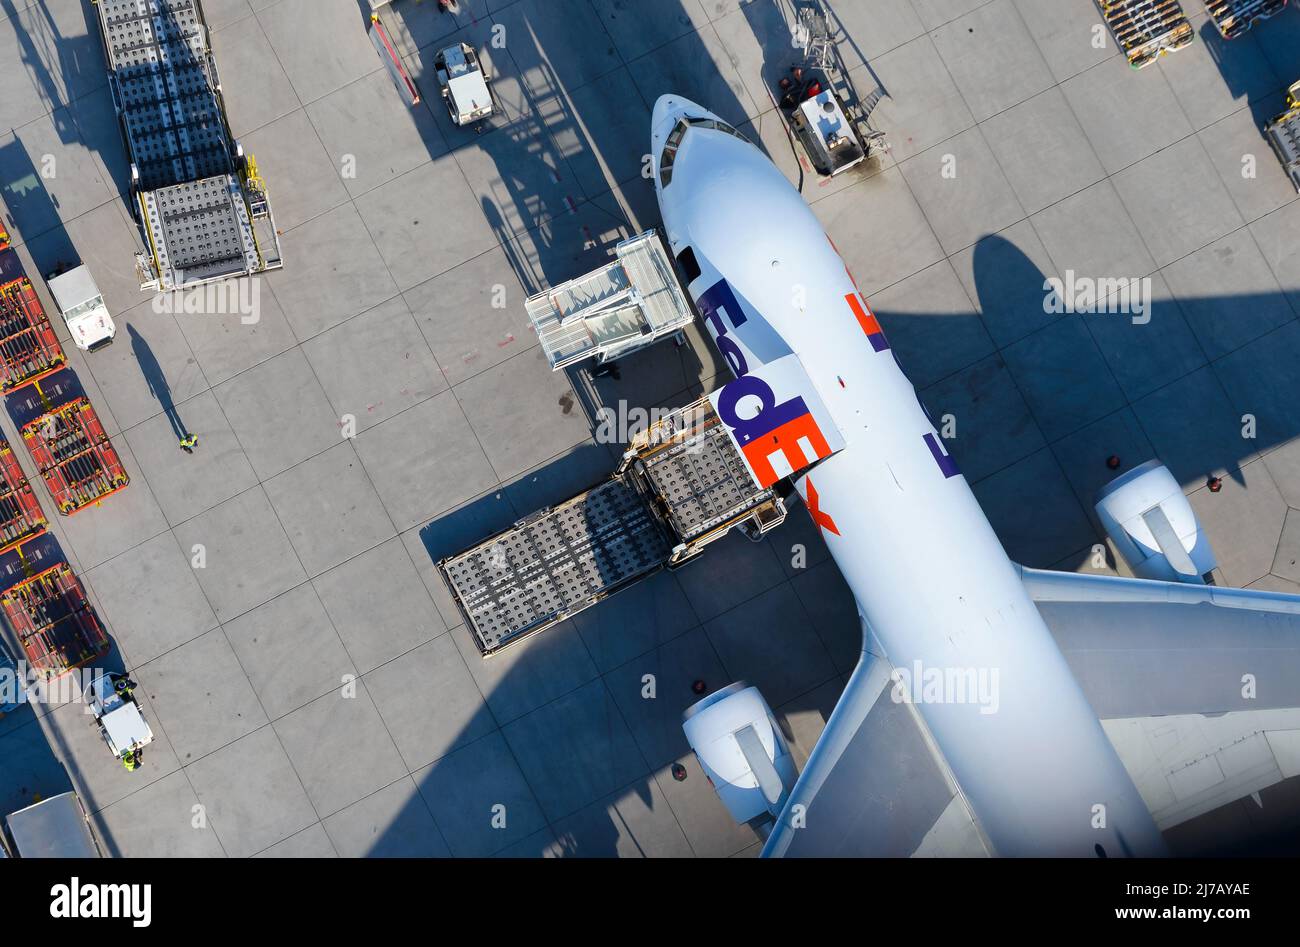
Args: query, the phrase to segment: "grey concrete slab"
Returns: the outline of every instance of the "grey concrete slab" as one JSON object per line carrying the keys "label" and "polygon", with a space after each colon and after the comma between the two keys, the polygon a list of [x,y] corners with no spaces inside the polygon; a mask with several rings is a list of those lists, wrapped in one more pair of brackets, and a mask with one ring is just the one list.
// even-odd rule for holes
{"label": "grey concrete slab", "polygon": [[1244,223],[1228,193],[1221,183],[1198,138],[1191,136],[1114,175],[1113,183],[1158,265],[1166,265],[1238,228]]}
{"label": "grey concrete slab", "polygon": [[1046,442],[1005,364],[996,354],[958,372],[921,392],[921,398],[942,434],[952,431],[955,436],[945,438],[945,446],[969,481],[976,482],[991,473],[1023,458],[1044,446]]}
{"label": "grey concrete slab", "polygon": [[768,534],[767,540],[788,578],[792,578],[808,569],[829,559],[830,555],[821,528],[813,523],[801,498],[796,494],[785,501],[788,513],[784,524]]}
{"label": "grey concrete slab", "polygon": [[553,858],[560,857],[558,843],[551,828],[548,827],[519,842],[505,848],[491,857],[500,859],[520,859]]}
{"label": "grey concrete slab", "polygon": [[1291,507],[1300,508],[1300,439],[1293,438],[1282,446],[1271,449],[1264,457],[1264,462],[1277,487]]}
{"label": "grey concrete slab", "polygon": [[175,314],[176,321],[209,384],[218,385],[240,372],[289,349],[297,342],[278,301],[270,290],[270,284],[260,275],[234,283],[226,282],[228,298],[238,301],[235,308],[247,308],[245,312],[214,313],[189,313],[182,311]]}
{"label": "grey concrete slab", "polygon": [[148,300],[126,313],[116,313],[117,335],[113,344],[95,353],[95,359],[88,360],[91,371],[116,419],[126,429],[208,389],[209,385],[173,317],[160,303]]}
{"label": "grey concrete slab", "polygon": [[1022,221],[1000,233],[982,238],[973,246],[951,256],[949,260],[991,338],[999,346],[1005,346],[1045,327],[1063,315],[1044,311],[1048,290],[1045,284],[1046,275],[1055,269],[1031,221]]}
{"label": "grey concrete slab", "polygon": [[551,371],[540,345],[456,385],[455,393],[476,436],[498,477],[504,479],[515,475],[583,441],[591,434],[587,420],[565,375]]}
{"label": "grey concrete slab", "polygon": [[60,793],[75,789],[64,763],[52,750],[46,732],[28,717],[24,724],[0,735],[0,751],[5,754],[6,766],[0,773],[0,803],[8,814]]}
{"label": "grey concrete slab", "polygon": [[1060,89],[1053,87],[988,119],[982,125],[985,140],[1025,211],[1032,214],[1101,180],[1105,171],[1071,111]]}
{"label": "grey concrete slab", "polygon": [[356,209],[346,204],[294,230],[284,239],[293,247],[294,263],[266,278],[298,340],[306,339],[396,295],[398,290]]}
{"label": "grey concrete slab", "polygon": [[[1248,221],[1257,219],[1296,199],[1296,191],[1262,134],[1262,122],[1257,121],[1253,109],[1242,108],[1201,131],[1197,134],[1241,215]],[[1280,96],[1275,99],[1277,106],[1271,113],[1281,112]]]}
{"label": "grey concrete slab", "polygon": [[1123,56],[1115,56],[1060,84],[1066,98],[1108,173],[1114,173],[1191,134],[1194,129],[1179,106],[1164,75],[1153,69],[1133,70]]}
{"label": "grey concrete slab", "polygon": [[399,296],[309,340],[302,346],[338,417],[351,414],[356,420],[356,431],[362,431],[446,389],[447,381],[440,370],[405,301]]}
{"label": "grey concrete slab", "polygon": [[186,773],[222,846],[230,857],[247,857],[290,837],[317,822],[317,817],[273,729],[268,725],[190,765]]}
{"label": "grey concrete slab", "polygon": [[545,814],[552,823],[647,773],[647,766],[618,709],[602,681],[597,680],[502,727],[502,733]]}
{"label": "grey concrete slab", "polygon": [[1051,442],[1116,410],[1124,404],[1124,396],[1084,323],[1084,318],[1114,318],[1106,315],[1087,317],[1075,315],[1057,322],[1002,350],[1003,357],[1045,436]]}
{"label": "grey concrete slab", "polygon": [[1032,567],[1048,567],[1074,551],[1089,546],[1096,541],[1096,534],[1052,452],[1045,449],[987,478],[972,488],[1007,553],[1013,561]]}
{"label": "grey concrete slab", "polygon": [[126,432],[125,438],[147,479],[149,488],[170,524],[176,525],[255,485],[257,478],[212,392],[205,392],[175,407],[185,429],[199,438],[200,443],[193,453],[188,454],[179,449],[177,434],[168,415],[160,414]]}
{"label": "grey concrete slab", "polygon": [[152,703],[146,695],[138,694],[141,714],[154,732],[154,739],[142,754],[142,761],[134,771],[128,771],[113,755],[86,704],[81,702],[64,704],[43,717],[41,723],[72,779],[82,802],[88,813],[104,808],[179,770],[180,763],[164,729],[160,726]]}
{"label": "grey concrete slab", "polygon": [[894,158],[900,162],[935,145],[972,126],[975,120],[964,101],[931,38],[923,35],[874,59],[869,66],[888,93],[872,113],[872,124],[886,132]]}
{"label": "grey concrete slab", "polygon": [[50,110],[53,97],[48,82],[41,82],[50,75],[36,64],[28,65],[25,61],[30,55],[30,44],[23,21],[11,16],[0,21],[0,61],[11,80],[6,89],[6,95],[0,102],[0,125],[8,129],[20,127],[38,119]]}
{"label": "grey concrete slab", "polygon": [[0,179],[5,183],[0,191],[8,210],[7,227],[13,240],[29,240],[60,226],[62,218],[71,220],[111,200],[115,189],[91,151],[77,138],[70,111],[61,109],[0,135]]}
{"label": "grey concrete slab", "polygon": [[143,664],[215,627],[217,620],[184,554],[171,533],[167,532],[137,546],[87,572],[84,579],[95,589],[103,615],[111,625],[118,644],[135,664]]}
{"label": "grey concrete slab", "polygon": [[1055,265],[1055,271],[1045,274],[1064,279],[1068,270],[1095,279],[1109,277],[1141,277],[1155,271],[1156,264],[1111,182],[1106,180],[1073,195],[1032,216],[1030,220]]}
{"label": "grey concrete slab", "polygon": [[68,517],[60,517],[62,530],[68,542],[75,550],[81,569],[89,569],[167,530],[167,522],[129,446],[119,437],[112,443],[131,482],[123,490],[106,497]]}
{"label": "grey concrete slab", "polygon": [[[850,188],[813,203],[813,211],[826,229],[855,278],[859,289],[870,298],[877,292],[942,259],[945,254],[919,205],[897,169],[889,169]],[[864,207],[872,208],[870,214],[862,213]]]}
{"label": "grey concrete slab", "polygon": [[[1161,276],[1157,274],[1151,277],[1151,299],[1144,314],[1099,313],[1082,316],[1117,382],[1129,400],[1134,400],[1206,364],[1206,355],[1185,322],[1180,305]],[[1133,320],[1146,320],[1149,315],[1149,322],[1138,324]]]}
{"label": "grey concrete slab", "polygon": [[333,625],[358,671],[364,674],[442,633],[446,626],[423,587],[400,539],[396,537],[315,578],[313,583]]}
{"label": "grey concrete slab", "polygon": [[932,30],[931,37],[976,121],[982,121],[1032,97],[1054,85],[1055,79],[1011,0],[993,0]]}
{"label": "grey concrete slab", "polygon": [[627,61],[632,76],[647,103],[651,104],[668,90],[700,103],[709,103],[709,109],[731,124],[737,125],[769,108],[770,102],[756,103],[746,88],[744,81],[727,48],[710,25],[697,31],[683,35],[651,53]]}
{"label": "grey concrete slab", "polygon": [[271,190],[276,226],[282,230],[290,230],[344,203],[349,195],[340,178],[340,170],[319,138],[306,110],[298,109],[246,135],[242,143],[246,150],[256,156],[259,170]]}
{"label": "grey concrete slab", "polygon": [[1300,510],[1288,509],[1272,567],[1272,574],[1293,583],[1300,583]]}
{"label": "grey concrete slab", "polygon": [[1117,54],[1118,50],[1110,32],[1106,29],[1093,0],[1062,0],[1046,5],[1037,0],[1015,0],[1017,9],[1057,80],[1063,81]]}
{"label": "grey concrete slab", "polygon": [[945,259],[871,296],[871,304],[905,372],[916,387],[923,388],[992,354],[995,347],[951,266]]}
{"label": "grey concrete slab", "polygon": [[108,188],[122,198],[124,206],[118,208],[125,220],[129,213],[130,165],[123,143],[110,87],[106,85],[83,96],[66,106],[71,122],[71,130],[58,109],[52,114],[56,121],[56,128],[64,138],[76,136],[91,153]]}
{"label": "grey concrete slab", "polygon": [[565,621],[528,638],[489,658],[482,657],[464,625],[455,626],[450,633],[493,716],[499,724],[505,724],[569,694],[596,678],[598,672],[571,621]]}
{"label": "grey concrete slab", "polygon": [[802,771],[844,689],[844,680],[837,676],[824,684],[774,709],[778,724],[786,737],[797,766]]}
{"label": "grey concrete slab", "polygon": [[691,750],[682,728],[682,713],[704,696],[693,691],[693,684],[703,680],[706,694],[718,689],[736,679],[723,666],[709,638],[700,627],[628,661],[604,676],[605,686],[617,704],[642,754],[652,767],[666,765]]}
{"label": "grey concrete slab", "polygon": [[431,858],[448,857],[450,853],[428,808],[410,777],[404,777],[325,819],[323,824],[335,848],[342,857],[374,857]]}
{"label": "grey concrete slab", "polygon": [[[1293,4],[1270,19],[1267,29],[1260,28],[1256,33],[1262,51],[1269,61],[1275,73],[1283,78],[1300,74],[1300,18]],[[1283,81],[1291,81],[1289,77]]]}
{"label": "grey concrete slab", "polygon": [[135,669],[135,678],[150,699],[160,725],[166,732],[183,766],[266,725],[267,718],[235,654],[222,631],[217,628]]}
{"label": "grey concrete slab", "polygon": [[280,522],[309,576],[316,576],[352,557],[394,536],[396,532],[351,443],[342,442],[266,483],[265,488]]}
{"label": "grey concrete slab", "polygon": [[[619,242],[641,229],[629,226],[628,217],[620,208],[606,205],[617,203],[626,189],[621,188],[591,201],[577,204],[573,210],[550,217],[537,227],[516,236],[502,236],[502,245],[521,284],[529,295],[591,271],[607,263]],[[629,183],[628,188],[638,193],[652,195],[649,184],[639,178]],[[498,226],[501,221],[493,219],[493,225]],[[653,226],[659,226],[656,214]]]}
{"label": "grey concrete slab", "polygon": [[366,36],[363,12],[353,0],[282,0],[276,4],[258,12],[257,17],[278,59],[302,102],[308,103],[381,68],[376,52]]}
{"label": "grey concrete slab", "polygon": [[849,41],[840,51],[850,69],[854,69],[880,55],[906,43],[920,35],[926,29],[910,0],[881,0],[868,4],[857,3],[852,0],[836,0],[828,5]]}
{"label": "grey concrete slab", "polygon": [[759,686],[769,703],[780,704],[825,682],[836,674],[829,654],[813,629],[811,620],[791,585],[787,583],[771,589],[706,624],[705,629],[732,680],[744,680]]}
{"label": "grey concrete slab", "polygon": [[[1096,517],[1094,507],[1099,491],[1116,477],[1156,457],[1156,453],[1132,410],[1126,407],[1054,443],[1052,450],[1072,487],[1081,507],[1092,520],[1099,534],[1105,532]],[[1112,471],[1106,461],[1113,456],[1120,458],[1120,466]]]}
{"label": "grey concrete slab", "polygon": [[339,443],[344,429],[342,420],[335,415],[309,362],[301,350],[291,349],[236,376],[214,389],[218,402],[247,457],[260,478],[270,478]]}
{"label": "grey concrete slab", "polygon": [[224,502],[174,529],[183,553],[188,553],[191,563],[201,561],[204,567],[195,569],[196,576],[220,621],[228,621],[302,582],[307,577],[275,515],[275,511],[263,490],[255,487]]}
{"label": "grey concrete slab", "polygon": [[708,858],[728,857],[752,845],[762,838],[748,825],[736,824],[710,784],[693,753],[688,753],[677,760],[686,770],[687,778],[679,782],[674,779],[668,766],[657,769],[654,774],[655,781],[664,795],[697,857]]}
{"label": "grey concrete slab", "polygon": [[534,91],[539,113],[559,155],[586,197],[593,197],[606,191],[615,184],[637,178],[642,172],[644,155],[649,147],[648,133],[650,111],[626,68],[619,68],[599,80],[567,93],[559,92],[549,95]]}
{"label": "grey concrete slab", "polygon": [[363,683],[355,683],[355,696],[347,697],[337,690],[276,721],[274,727],[317,812],[325,818],[407,775],[398,753]]}
{"label": "grey concrete slab", "polygon": [[653,778],[646,776],[621,790],[556,823],[553,828],[561,857],[642,857],[692,857],[693,853],[666,799]]}
{"label": "grey concrete slab", "polygon": [[333,844],[321,823],[317,822],[298,833],[258,853],[253,857],[266,858],[337,858],[338,856]]}
{"label": "grey concrete slab", "polygon": [[1293,202],[1251,223],[1250,229],[1293,309],[1300,315],[1300,199]]}
{"label": "grey concrete slab", "polygon": [[[413,169],[446,152],[447,146],[430,111],[425,106],[407,107],[397,93],[387,70],[382,70],[345,86],[305,108],[335,171],[350,194],[355,197]],[[356,135],[357,128],[366,128],[369,133],[363,136]]]}
{"label": "grey concrete slab", "polygon": [[1161,274],[1177,299],[1184,318],[1208,357],[1213,360],[1238,348],[1296,318],[1249,230],[1242,228],[1165,267]]}
{"label": "grey concrete slab", "polygon": [[[33,240],[28,246],[37,268],[27,273],[34,282],[41,282],[41,277],[54,271],[59,263],[81,263],[89,268],[111,314],[118,320],[125,314],[139,307],[148,297],[140,291],[132,260],[132,252],[139,239],[136,230],[128,222],[118,202],[110,201]],[[57,307],[49,311],[58,332],[66,332],[66,326],[58,316]],[[124,334],[117,342],[129,342],[129,337]],[[72,347],[69,336],[65,347]],[[119,320],[118,331],[124,331]]]}
{"label": "grey concrete slab", "polygon": [[598,669],[604,673],[673,640],[698,625],[698,619],[672,572],[663,571],[626,589],[609,599],[574,616],[573,622]]}
{"label": "grey concrete slab", "polygon": [[[456,156],[444,155],[361,196],[355,204],[394,281],[401,290],[408,289],[485,251],[493,245],[493,230],[485,220],[479,199],[467,186]],[[455,221],[454,231],[447,231],[446,222]]]}
{"label": "grey concrete slab", "polygon": [[778,584],[784,578],[782,560],[767,541],[756,546],[734,531],[708,547],[707,554],[696,558],[678,569],[675,575],[700,621],[708,621]]}
{"label": "grey concrete slab", "polygon": [[1159,459],[1169,468],[1186,490],[1202,486],[1210,476],[1236,476],[1237,469],[1257,456],[1256,444],[1242,436],[1243,428],[1239,412],[1234,410],[1213,369],[1206,367],[1190,374],[1133,403],[1133,411]]}
{"label": "grey concrete slab", "polygon": [[812,626],[830,656],[835,670],[842,674],[851,672],[861,657],[864,641],[862,624],[855,599],[837,565],[831,560],[808,567],[792,578],[791,585],[812,622]]}
{"label": "grey concrete slab", "polygon": [[1255,581],[1271,571],[1286,515],[1285,503],[1264,464],[1258,460],[1241,467],[1239,477],[1225,478],[1220,493],[1211,493],[1206,487],[1189,494],[1189,500],[1200,523],[1210,538],[1222,573],[1232,587],[1242,587]]}
{"label": "grey concrete slab", "polygon": [[927,30],[936,30],[945,24],[962,16],[988,2],[988,0],[913,0],[913,4],[920,18]]}
{"label": "grey concrete slab", "polygon": [[[211,38],[213,53],[219,65],[223,94],[233,133],[239,136],[268,124],[300,107],[299,99],[280,61],[256,17],[244,17],[213,31]],[[275,181],[268,181],[274,195]]]}
{"label": "grey concrete slab", "polygon": [[444,634],[366,674],[364,680],[409,771],[415,771],[459,748],[496,730],[496,724],[451,635]]}
{"label": "grey concrete slab", "polygon": [[90,817],[99,837],[107,846],[109,856],[130,858],[223,857],[225,853],[211,822],[195,825],[195,806],[201,805],[186,775],[177,771]]}
{"label": "grey concrete slab", "polygon": [[405,530],[455,506],[494,484],[497,479],[453,392],[444,392],[358,435],[354,446],[397,530]]}
{"label": "grey concrete slab", "polygon": [[1216,27],[1202,11],[1191,17],[1198,39],[1176,55],[1163,56],[1156,66],[1166,77],[1181,107],[1196,128],[1201,129],[1229,115],[1249,102],[1276,91],[1290,81],[1277,75],[1262,52],[1258,40],[1259,31],[1252,30],[1230,41],[1224,40]]}
{"label": "grey concrete slab", "polygon": [[573,90],[589,84],[622,65],[620,54],[599,16],[587,0],[519,0],[502,8],[492,16],[494,24],[504,28],[508,51],[523,76],[526,85],[533,92],[558,86]]}
{"label": "grey concrete slab", "polygon": [[406,291],[403,295],[447,382],[453,385],[510,357],[533,343],[535,337],[523,305],[525,295],[516,278],[512,277],[506,253],[499,246]]}
{"label": "grey concrete slab", "polygon": [[1265,453],[1290,441],[1300,433],[1300,404],[1295,400],[1292,385],[1261,383],[1261,380],[1294,378],[1294,366],[1300,350],[1300,323],[1293,321],[1217,361],[1213,366],[1232,404],[1241,415],[1250,414],[1255,422],[1257,440],[1255,446],[1260,452]]}
{"label": "grey concrete slab", "polygon": [[592,5],[600,17],[606,30],[613,39],[623,59],[629,62],[666,45],[678,38],[706,26],[709,20],[700,0],[643,0],[633,11],[620,0],[592,0]]}
{"label": "grey concrete slab", "polygon": [[218,30],[238,20],[250,15],[253,11],[247,0],[208,0],[203,5],[203,12],[208,25],[211,30]]}
{"label": "grey concrete slab", "polygon": [[[420,48],[448,37],[463,26],[457,16],[445,13],[434,4],[407,4],[394,6],[382,16],[383,24],[397,52],[403,57],[415,54]],[[472,7],[468,4],[463,7],[462,17],[468,19],[473,17]],[[446,43],[438,43],[437,48],[442,48]]]}
{"label": "grey concrete slab", "polygon": [[228,622],[224,627],[226,635],[270,719],[275,720],[324,695],[341,690],[357,673],[311,585],[305,583]]}
{"label": "grey concrete slab", "polygon": [[944,249],[949,254],[972,245],[980,238],[1002,230],[1024,218],[1025,214],[979,129],[970,129],[917,156],[902,162],[900,170]]}
{"label": "grey concrete slab", "polygon": [[413,774],[414,779],[452,853],[458,857],[484,857],[524,842],[546,827],[546,820],[508,745],[499,732],[494,732]]}

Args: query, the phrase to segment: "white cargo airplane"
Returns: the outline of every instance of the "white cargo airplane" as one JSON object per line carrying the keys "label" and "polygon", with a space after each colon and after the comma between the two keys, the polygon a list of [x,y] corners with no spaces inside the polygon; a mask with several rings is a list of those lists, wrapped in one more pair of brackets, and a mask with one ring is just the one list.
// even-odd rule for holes
{"label": "white cargo airplane", "polygon": [[[735,378],[710,397],[760,485],[791,477],[855,598],[865,634],[862,657],[797,783],[781,733],[755,690],[736,684],[687,711],[687,736],[734,816],[771,815],[764,855],[994,854],[1016,856],[1152,856],[1168,853],[1163,830],[1300,773],[1300,596],[1215,588],[1202,579],[1215,565],[1188,502],[1168,471],[1153,462],[1108,486],[1098,513],[1140,580],[1024,569],[1011,562],[897,362],[872,312],[814,214],[769,158],[715,114],[671,94],[658,99],[651,119],[655,182],[666,234],[703,319]],[[953,692],[974,681],[994,685],[993,701]]]}

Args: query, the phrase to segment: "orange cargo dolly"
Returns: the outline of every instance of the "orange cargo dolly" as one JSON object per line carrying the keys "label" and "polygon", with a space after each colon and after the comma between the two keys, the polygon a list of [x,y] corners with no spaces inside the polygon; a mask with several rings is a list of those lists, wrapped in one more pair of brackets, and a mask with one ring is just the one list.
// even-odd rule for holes
{"label": "orange cargo dolly", "polygon": [[24,276],[0,285],[0,390],[6,393],[39,380],[63,368],[67,360],[30,280]]}
{"label": "orange cargo dolly", "polygon": [[54,679],[105,654],[111,648],[108,636],[89,603],[82,585],[66,562],[61,562],[21,581],[0,594],[0,605],[11,628],[20,641],[29,664],[43,673],[47,680]]}
{"label": "orange cargo dolly", "polygon": [[6,552],[19,544],[44,532],[47,521],[38,501],[11,447],[6,440],[0,439],[0,553]]}
{"label": "orange cargo dolly", "polygon": [[125,488],[130,480],[88,398],[79,397],[53,408],[22,427],[23,439],[50,491],[61,515],[71,515]]}

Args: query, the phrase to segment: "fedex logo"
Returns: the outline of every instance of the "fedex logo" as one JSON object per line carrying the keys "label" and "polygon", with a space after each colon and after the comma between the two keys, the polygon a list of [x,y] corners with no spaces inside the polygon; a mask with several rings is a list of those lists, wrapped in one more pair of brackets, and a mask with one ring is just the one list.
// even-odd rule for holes
{"label": "fedex logo", "polygon": [[[729,332],[748,322],[734,291],[725,280],[721,279],[700,296],[697,303],[719,349],[736,378],[711,396],[716,411],[729,430],[759,485],[765,488],[834,452],[840,445],[832,447],[815,417],[815,408],[825,412],[796,356],[787,355],[757,367],[751,374],[744,350]],[[782,399],[777,391],[801,391],[807,394]]]}

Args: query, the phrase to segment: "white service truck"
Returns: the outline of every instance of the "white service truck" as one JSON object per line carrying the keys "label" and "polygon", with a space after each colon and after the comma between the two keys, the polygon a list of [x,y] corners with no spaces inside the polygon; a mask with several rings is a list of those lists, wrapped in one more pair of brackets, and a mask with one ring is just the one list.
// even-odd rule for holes
{"label": "white service truck", "polygon": [[5,846],[0,846],[1,853],[24,858],[96,858],[103,857],[89,825],[85,811],[75,792],[69,791],[41,801],[8,815],[5,819]]}
{"label": "white service truck", "polygon": [[112,343],[116,331],[114,322],[87,266],[81,265],[47,278],[47,283],[76,347],[88,352],[94,352]]}

